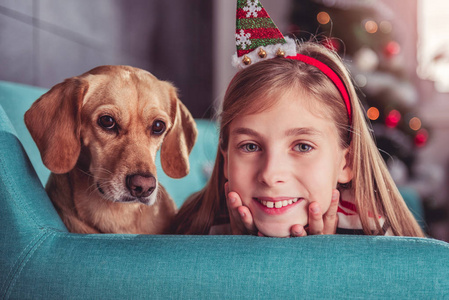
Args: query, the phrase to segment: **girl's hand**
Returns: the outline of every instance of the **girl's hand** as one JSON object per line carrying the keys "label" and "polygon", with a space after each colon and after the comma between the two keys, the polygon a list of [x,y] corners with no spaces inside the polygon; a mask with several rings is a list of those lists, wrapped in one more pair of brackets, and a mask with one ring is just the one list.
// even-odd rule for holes
{"label": "girl's hand", "polygon": [[[320,206],[317,202],[312,202],[309,206],[309,225],[307,229],[305,229],[300,225],[293,225],[291,228],[291,236],[296,237],[300,237],[309,235],[328,234],[335,234],[337,226],[338,220],[337,212],[339,199],[339,190],[333,190],[331,204],[327,212],[323,216]],[[227,204],[230,217],[231,230],[233,235],[242,235],[249,234],[262,236],[258,231],[254,223],[250,210],[245,205],[244,207],[238,194],[234,192],[229,192],[228,183],[225,183],[225,190],[227,197]]]}
{"label": "girl's hand", "polygon": [[338,222],[338,217],[337,213],[340,194],[338,190],[334,189],[332,193],[332,197],[330,206],[327,212],[323,216],[320,206],[317,202],[313,202],[309,204],[309,224],[308,228],[304,229],[302,225],[293,225],[290,230],[293,237],[300,237],[310,235],[335,234]]}
{"label": "girl's hand", "polygon": [[247,207],[243,205],[239,195],[235,192],[229,192],[228,181],[225,184],[225,191],[227,199],[227,205],[230,218],[231,231],[233,235],[244,235],[248,234],[255,235],[258,231],[253,221],[252,215],[250,211]]}

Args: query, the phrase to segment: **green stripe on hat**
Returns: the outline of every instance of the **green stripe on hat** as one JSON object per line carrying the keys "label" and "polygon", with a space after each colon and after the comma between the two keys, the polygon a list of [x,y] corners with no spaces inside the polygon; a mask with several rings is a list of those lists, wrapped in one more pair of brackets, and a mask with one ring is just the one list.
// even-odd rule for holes
{"label": "green stripe on hat", "polygon": [[265,28],[276,28],[276,26],[272,20],[271,18],[251,18],[249,19],[240,19],[237,21],[236,28],[239,29],[246,29]]}

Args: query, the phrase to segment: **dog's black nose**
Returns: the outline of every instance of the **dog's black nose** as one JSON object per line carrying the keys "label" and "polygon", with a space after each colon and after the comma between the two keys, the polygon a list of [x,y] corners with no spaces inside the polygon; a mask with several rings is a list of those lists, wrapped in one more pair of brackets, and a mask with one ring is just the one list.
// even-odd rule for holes
{"label": "dog's black nose", "polygon": [[129,191],[132,196],[137,197],[147,197],[152,194],[152,193],[156,187],[157,182],[155,177],[151,175],[142,175],[136,174],[134,175],[130,175],[126,177],[126,184]]}

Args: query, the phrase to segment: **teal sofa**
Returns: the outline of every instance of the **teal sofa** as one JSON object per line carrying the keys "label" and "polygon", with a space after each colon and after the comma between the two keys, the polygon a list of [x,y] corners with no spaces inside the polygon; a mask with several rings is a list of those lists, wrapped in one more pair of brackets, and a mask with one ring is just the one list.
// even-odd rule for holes
{"label": "teal sofa", "polygon": [[[429,238],[348,236],[340,235],[284,239],[241,236],[116,235],[112,234],[85,235],[69,233],[55,211],[42,186],[49,173],[42,164],[36,148],[23,123],[23,113],[46,90],[7,82],[0,82],[0,295],[2,299],[247,299],[279,299],[316,298],[333,299],[344,298],[449,299],[449,244]],[[215,154],[217,142],[215,126],[210,121],[198,120],[199,138],[190,158],[192,171],[186,178],[176,180],[168,178],[160,170],[159,177],[180,206],[187,195],[203,186]]]}

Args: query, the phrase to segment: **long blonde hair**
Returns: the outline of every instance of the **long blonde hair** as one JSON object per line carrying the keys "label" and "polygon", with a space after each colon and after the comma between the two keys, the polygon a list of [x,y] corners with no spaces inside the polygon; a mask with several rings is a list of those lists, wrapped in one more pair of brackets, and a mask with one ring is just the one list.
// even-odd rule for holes
{"label": "long blonde hair", "polygon": [[[372,215],[382,215],[394,234],[398,236],[424,236],[423,232],[410,212],[391,177],[387,168],[376,146],[363,109],[347,70],[337,54],[321,45],[310,42],[298,44],[298,53],[312,57],[326,64],[343,80],[350,98],[352,109],[352,124],[349,125],[347,109],[338,90],[329,78],[317,68],[297,60],[277,58],[259,62],[237,73],[229,85],[225,95],[220,116],[220,148],[226,149],[228,141],[228,128],[233,119],[240,115],[260,112],[275,104],[279,94],[291,89],[299,88],[318,100],[316,104],[325,109],[325,114],[334,121],[338,129],[341,147],[350,149],[350,161],[353,171],[353,178],[348,188],[352,189],[364,232],[368,235],[385,233],[377,218],[372,218]],[[216,223],[218,218],[228,215],[224,188],[223,157],[219,148],[218,149],[213,172],[206,186],[200,191],[190,196],[181,208],[172,226],[173,233],[182,234],[208,234],[210,227]],[[372,220],[376,226],[373,232]]]}

